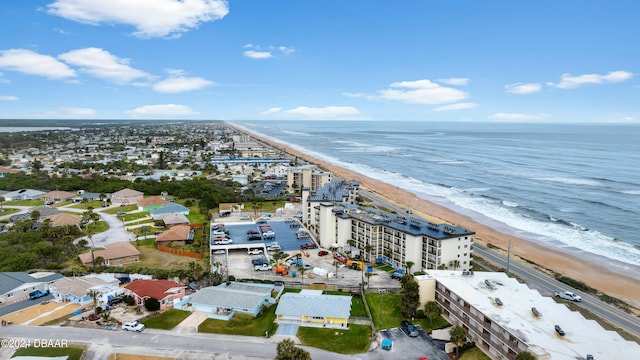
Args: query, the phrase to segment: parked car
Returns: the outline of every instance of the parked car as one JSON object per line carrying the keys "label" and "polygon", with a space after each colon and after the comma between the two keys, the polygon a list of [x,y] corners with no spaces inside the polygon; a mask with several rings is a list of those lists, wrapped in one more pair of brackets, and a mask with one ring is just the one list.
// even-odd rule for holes
{"label": "parked car", "polygon": [[314,243],[306,243],[301,245],[301,249],[313,249],[317,248],[317,245]]}
{"label": "parked car", "polygon": [[126,214],[126,212],[122,211],[118,211],[117,214],[119,216],[127,215]]}
{"label": "parked car", "polygon": [[272,270],[272,267],[270,265],[266,264],[261,264],[259,265],[255,265],[254,267],[254,271],[268,271]]}
{"label": "parked car", "polygon": [[565,334],[564,330],[558,325],[555,325],[555,329],[556,333],[560,336],[564,336]]}
{"label": "parked car", "polygon": [[268,264],[268,260],[265,258],[256,258],[251,260],[252,264],[255,265]]}
{"label": "parked car", "polygon": [[43,291],[37,290],[29,293],[29,299],[32,300],[40,298],[45,296],[49,294],[49,290]]}
{"label": "parked car", "polygon": [[318,256],[324,256],[328,254],[328,251],[324,250],[320,250],[318,253]]}
{"label": "parked car", "polygon": [[401,323],[401,327],[404,332],[409,336],[411,337],[415,337],[419,336],[417,328],[411,322],[404,320]]}
{"label": "parked car", "polygon": [[116,305],[124,301],[122,297],[115,297],[111,299],[108,302],[109,305],[112,306]]}
{"label": "parked car", "polygon": [[313,265],[309,264],[304,264],[303,267],[305,270],[311,270],[315,267]]}
{"label": "parked car", "polygon": [[144,330],[145,329],[145,325],[136,321],[132,322],[125,323],[122,325],[122,329],[126,331],[131,331],[140,332]]}
{"label": "parked car", "polygon": [[263,253],[264,252],[260,249],[251,249],[249,250],[248,251],[248,255],[259,255]]}

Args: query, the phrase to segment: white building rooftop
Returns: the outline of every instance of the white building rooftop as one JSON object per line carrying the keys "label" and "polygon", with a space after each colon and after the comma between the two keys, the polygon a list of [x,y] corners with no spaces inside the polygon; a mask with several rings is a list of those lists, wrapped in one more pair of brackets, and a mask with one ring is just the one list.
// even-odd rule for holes
{"label": "white building rooftop", "polygon": [[[416,280],[434,278],[497,324],[505,329],[529,346],[531,352],[539,356],[548,356],[554,360],[568,360],[585,359],[587,354],[593,355],[595,359],[632,359],[640,354],[640,345],[634,342],[625,340],[617,332],[605,330],[595,320],[587,320],[578,312],[572,311],[564,305],[555,302],[552,298],[543,296],[537,291],[532,289],[501,272],[475,272],[471,275],[463,275],[461,271],[439,270],[430,270],[427,275],[416,276]],[[555,325],[559,325],[565,333],[562,338],[556,334]],[[535,308],[542,316],[535,317],[531,309]]]}

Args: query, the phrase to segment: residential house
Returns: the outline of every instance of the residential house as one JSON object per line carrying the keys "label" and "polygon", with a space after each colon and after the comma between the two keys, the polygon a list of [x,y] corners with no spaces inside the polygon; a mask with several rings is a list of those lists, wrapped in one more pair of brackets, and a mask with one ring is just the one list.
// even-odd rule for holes
{"label": "residential house", "polygon": [[56,280],[63,277],[61,274],[49,272],[41,272],[29,274],[25,272],[0,272],[0,305],[9,304],[24,300],[29,299],[29,293],[36,290],[44,291],[48,290],[49,285]]}
{"label": "residential house", "polygon": [[49,218],[53,216],[58,215],[61,213],[57,208],[44,205],[45,206],[41,206],[35,207],[30,209],[26,212],[15,214],[10,217],[10,221],[13,222],[27,220],[31,220],[32,218],[31,214],[35,211],[39,212],[39,217],[35,220],[40,221],[44,219]]}
{"label": "residential house", "polygon": [[125,286],[126,293],[134,297],[136,304],[143,305],[146,299],[153,298],[157,299],[160,304],[160,310],[173,307],[174,302],[177,302],[185,296],[186,290],[186,286],[166,280],[135,280]]}
{"label": "residential house", "polygon": [[51,191],[47,193],[42,195],[41,197],[45,202],[45,204],[52,204],[72,200],[75,196],[76,198],[76,194],[69,192],[65,191],[61,191],[55,190],[57,191]]}
{"label": "residential house", "polygon": [[134,190],[126,188],[122,190],[115,192],[111,195],[111,200],[112,204],[118,204],[123,205],[136,204],[140,202],[144,197],[144,193]]}
{"label": "residential house", "polygon": [[185,215],[181,214],[168,214],[159,218],[155,220],[162,220],[164,223],[165,227],[169,228],[178,225],[186,225],[191,224],[189,220]]}
{"label": "residential house", "polygon": [[223,217],[226,216],[230,215],[232,213],[238,213],[242,212],[243,204],[235,203],[220,203],[219,206],[219,216]]}
{"label": "residential house", "polygon": [[90,291],[95,291],[97,305],[103,307],[108,304],[109,299],[124,293],[123,289],[119,287],[120,280],[116,278],[111,274],[91,274],[80,277],[65,277],[57,280],[51,284],[50,289],[51,293],[56,301],[61,302],[69,302],[78,304],[82,306],[88,304],[93,303],[93,298],[90,294]]}
{"label": "residential house", "polygon": [[[100,200],[100,193],[88,192],[83,191],[81,190],[73,199],[74,202],[79,203],[83,202],[85,200],[89,202],[93,201],[97,201]],[[106,193],[105,196],[106,198]]]}
{"label": "residential house", "polygon": [[154,209],[150,211],[150,215],[155,219],[160,219],[164,216],[168,214],[182,214],[186,216],[190,214],[190,210],[187,208],[179,204],[172,203],[161,207],[163,208]]}
{"label": "residential house", "polygon": [[156,239],[156,243],[162,245],[181,246],[192,243],[193,239],[194,233],[190,226],[186,225],[178,225],[172,227],[158,235]]}
{"label": "residential house", "polygon": [[279,323],[293,323],[301,326],[339,328],[344,328],[348,327],[348,321],[350,316],[352,296],[330,295],[323,295],[321,290],[312,290],[304,289],[299,293],[285,293],[280,297],[276,311],[276,321]]}
{"label": "residential house", "polygon": [[39,198],[46,193],[38,190],[28,189],[20,189],[22,190],[10,191],[4,195],[6,201],[30,200],[35,200]]}
{"label": "residential house", "polygon": [[18,170],[6,168],[0,168],[0,178],[5,178],[7,174],[15,174],[19,172]]}
{"label": "residential house", "polygon": [[65,213],[61,213],[56,215],[54,215],[46,218],[50,220],[50,224],[52,227],[72,225],[80,226],[81,216],[72,214]]}
{"label": "residential house", "polygon": [[99,257],[104,259],[103,266],[120,266],[139,261],[140,257],[140,252],[132,245],[128,242],[115,242],[117,243],[106,244],[104,250],[94,250],[92,255],[91,251],[79,255],[80,260],[84,266],[89,267],[93,266],[93,261]]}
{"label": "residential house", "polygon": [[268,306],[275,303],[274,284],[244,283],[239,283],[233,282],[228,285],[224,284],[213,287],[208,287],[201,289],[193,295],[190,301],[192,305],[192,311],[197,311],[206,313],[209,318],[224,320],[230,320],[237,313],[245,313],[253,316],[257,316],[264,306]]}
{"label": "residential house", "polygon": [[138,202],[138,209],[141,211],[149,211],[160,208],[171,203],[162,197],[157,195],[155,196],[146,197]]}

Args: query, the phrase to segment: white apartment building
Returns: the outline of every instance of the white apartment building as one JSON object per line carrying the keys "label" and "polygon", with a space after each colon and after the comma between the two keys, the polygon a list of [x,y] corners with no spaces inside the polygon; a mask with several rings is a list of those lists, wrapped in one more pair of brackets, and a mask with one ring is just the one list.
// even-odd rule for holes
{"label": "white apartment building", "polygon": [[299,191],[304,188],[309,188],[311,192],[315,192],[326,184],[332,181],[333,177],[332,173],[318,169],[315,165],[304,165],[302,166],[294,167],[287,169],[287,187],[295,192]]}
{"label": "white apartment building", "polygon": [[[427,301],[436,301],[442,310],[442,314],[451,324],[462,326],[466,331],[468,341],[472,341],[482,350],[494,360],[513,360],[519,352],[528,351],[539,360],[566,360],[585,359],[588,354],[597,359],[629,359],[636,358],[640,352],[640,344],[623,339],[617,332],[603,329],[595,320],[587,320],[578,311],[572,311],[563,304],[558,304],[551,298],[545,296],[501,272],[471,272],[443,270],[429,270],[427,274],[414,277],[420,287],[420,303],[422,307]],[[561,337],[555,329],[556,324],[565,332]]]}
{"label": "white apartment building", "polygon": [[415,265],[411,270],[448,269],[467,271],[471,269],[474,232],[463,228],[446,224],[435,224],[414,216],[400,216],[377,210],[361,209],[355,205],[358,188],[357,182],[335,181],[330,183],[311,196],[309,189],[302,189],[302,221],[313,234],[323,248],[355,248],[365,261],[374,262],[380,258],[400,269],[409,261]]}

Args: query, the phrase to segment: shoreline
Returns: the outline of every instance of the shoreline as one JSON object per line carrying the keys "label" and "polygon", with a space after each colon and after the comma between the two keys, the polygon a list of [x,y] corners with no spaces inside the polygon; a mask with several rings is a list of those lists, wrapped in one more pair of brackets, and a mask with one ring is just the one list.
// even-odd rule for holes
{"label": "shoreline", "polygon": [[505,250],[511,239],[511,253],[516,260],[524,263],[531,262],[545,269],[551,270],[573,279],[581,281],[593,288],[608,295],[622,300],[636,308],[640,308],[640,279],[630,276],[618,273],[603,265],[593,262],[591,256],[581,257],[549,247],[544,246],[523,238],[501,232],[487,225],[481,223],[470,216],[462,214],[422,198],[411,192],[341,167],[331,164],[295,150],[286,145],[259,135],[241,126],[227,123],[233,128],[273,147],[311,163],[331,172],[340,178],[359,181],[362,188],[372,192],[378,196],[405,209],[405,204],[411,204],[411,210],[427,220],[442,223],[449,223],[469,229],[475,232],[474,240],[485,245],[490,244]]}

